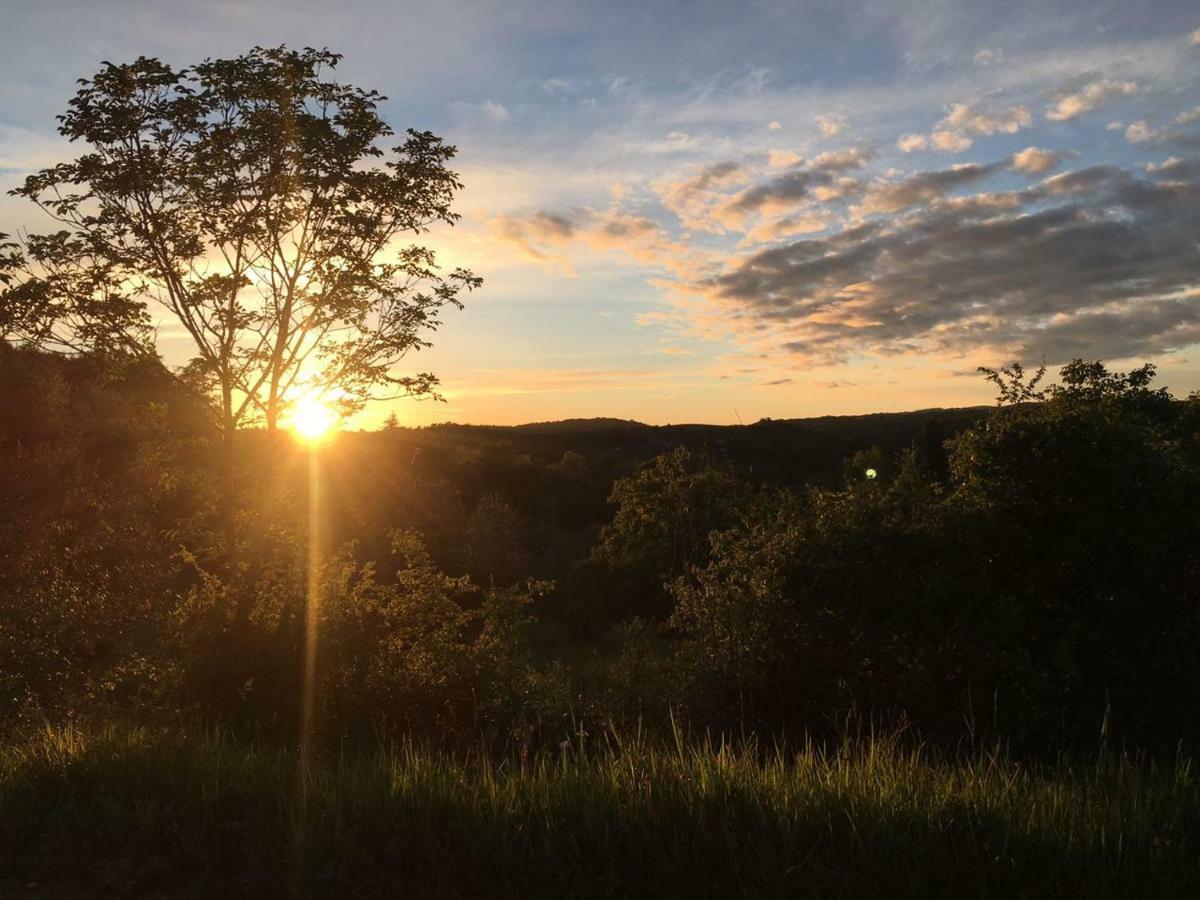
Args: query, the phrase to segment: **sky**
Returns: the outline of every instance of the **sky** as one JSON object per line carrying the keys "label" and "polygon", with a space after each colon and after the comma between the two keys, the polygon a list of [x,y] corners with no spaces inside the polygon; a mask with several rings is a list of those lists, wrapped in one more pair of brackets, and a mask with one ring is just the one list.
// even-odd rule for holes
{"label": "sky", "polygon": [[[1075,357],[1105,360],[1122,369],[1152,360],[1177,396],[1200,388],[1200,7],[1192,2],[951,2],[501,2],[371,0],[231,2],[0,0],[0,189],[15,186],[27,173],[74,155],[54,129],[78,78],[145,54],[180,66],[261,46],[324,46],[344,55],[337,78],[387,95],[381,112],[395,129],[431,129],[459,147],[459,224],[427,235],[445,267],[466,265],[486,280],[461,311],[448,312],[433,345],[402,365],[439,374],[446,403],[404,401],[371,407],[358,422],[368,428],[394,410],[402,423],[462,422],[503,424],[606,415],[653,423],[719,423],[987,403],[994,394],[975,369],[1017,361],[1054,367]],[[51,227],[26,200],[0,198],[0,232]],[[184,358],[186,348],[168,334],[162,352]]]}

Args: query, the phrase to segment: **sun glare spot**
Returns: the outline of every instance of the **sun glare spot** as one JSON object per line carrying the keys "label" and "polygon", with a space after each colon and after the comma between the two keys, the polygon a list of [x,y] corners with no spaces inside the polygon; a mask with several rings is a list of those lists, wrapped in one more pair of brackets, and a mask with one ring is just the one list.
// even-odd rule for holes
{"label": "sun glare spot", "polygon": [[335,428],[339,419],[337,411],[319,398],[305,397],[295,403],[291,417],[291,427],[295,434],[302,439],[311,442],[319,441]]}

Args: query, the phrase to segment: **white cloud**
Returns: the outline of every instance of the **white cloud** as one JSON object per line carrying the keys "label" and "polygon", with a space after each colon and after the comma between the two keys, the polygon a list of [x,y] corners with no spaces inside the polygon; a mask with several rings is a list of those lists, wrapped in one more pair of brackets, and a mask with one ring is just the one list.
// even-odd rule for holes
{"label": "white cloud", "polygon": [[773,131],[778,131],[782,129],[782,126],[780,122],[776,120],[772,120],[767,126],[768,130]]}
{"label": "white cloud", "polygon": [[951,106],[947,115],[937,126],[942,129],[951,129],[987,135],[998,133],[1014,133],[1031,124],[1032,118],[1027,108],[1022,105],[993,111],[975,104],[956,103]]}
{"label": "white cloud", "polygon": [[975,53],[973,59],[976,65],[984,67],[1002,62],[1004,58],[1004,52],[999,49],[983,48]]}
{"label": "white cloud", "polygon": [[949,130],[935,130],[930,136],[932,145],[938,149],[949,152],[959,152],[968,148],[973,144],[973,140],[960,132]]}
{"label": "white cloud", "polygon": [[1149,126],[1145,120],[1139,120],[1130,124],[1125,132],[1126,139],[1131,143],[1141,143],[1153,140],[1159,136],[1157,132]]}
{"label": "white cloud", "polygon": [[1031,146],[1015,154],[1012,161],[1012,168],[1017,171],[1032,175],[1040,174],[1058,165],[1061,161],[1060,155],[1054,152]]}
{"label": "white cloud", "polygon": [[1046,118],[1051,121],[1067,121],[1093,109],[1112,99],[1130,96],[1137,91],[1137,83],[1130,81],[1116,81],[1109,79],[1102,79],[1088,84],[1081,90],[1060,96],[1055,104],[1046,110]]}
{"label": "white cloud", "polygon": [[925,149],[928,145],[928,140],[923,134],[912,133],[903,135],[898,141],[897,146],[903,153],[909,153],[918,150]]}
{"label": "white cloud", "polygon": [[[973,145],[972,134],[990,135],[998,133],[1012,134],[1031,124],[1032,117],[1027,108],[1021,105],[1004,108],[993,108],[983,102],[951,104],[946,115],[934,127],[929,140],[937,149],[949,152],[961,152]],[[918,149],[920,145],[910,140],[909,145],[911,149]],[[907,151],[902,140],[901,149]]]}
{"label": "white cloud", "polygon": [[1189,43],[1193,46],[1200,46],[1200,28],[1199,28],[1192,32],[1189,38]]}

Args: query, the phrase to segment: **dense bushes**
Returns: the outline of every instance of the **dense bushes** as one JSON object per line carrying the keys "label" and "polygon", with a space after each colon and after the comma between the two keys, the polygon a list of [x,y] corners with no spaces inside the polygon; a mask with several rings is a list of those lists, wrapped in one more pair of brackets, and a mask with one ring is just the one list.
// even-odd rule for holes
{"label": "dense bushes", "polygon": [[952,734],[966,721],[1023,741],[1094,738],[1103,725],[1126,738],[1169,743],[1180,736],[1197,737],[1188,709],[1200,698],[1200,667],[1192,650],[1200,636],[1200,475],[1196,399],[1180,403],[1148,385],[1154,371],[1149,366],[1124,376],[1078,362],[1062,370],[1063,382],[1039,402],[1008,407],[950,442],[950,485],[933,480],[912,452],[898,461],[893,477],[851,480],[844,490],[779,495],[766,509],[753,510],[740,527],[712,536],[712,560],[674,585],[674,621],[711,685],[700,699],[722,702],[725,717],[751,709],[758,727],[850,709],[910,716],[931,731]]}

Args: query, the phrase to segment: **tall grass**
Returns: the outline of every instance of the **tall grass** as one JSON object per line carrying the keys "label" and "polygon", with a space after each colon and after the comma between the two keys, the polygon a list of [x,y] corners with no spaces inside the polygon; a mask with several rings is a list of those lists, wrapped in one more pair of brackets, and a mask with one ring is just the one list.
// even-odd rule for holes
{"label": "tall grass", "polygon": [[523,760],[480,753],[456,755],[408,743],[382,745],[373,753],[328,752],[301,781],[294,752],[206,731],[52,728],[0,748],[0,878],[62,883],[138,896],[495,896],[534,897],[684,896],[895,897],[1200,897],[1200,787],[1186,762],[1166,769],[1125,757],[1109,756],[1086,763],[1027,767],[991,752],[944,759],[894,739],[868,739],[790,754],[754,745],[678,739],[672,744],[611,735],[590,746],[580,739]]}

